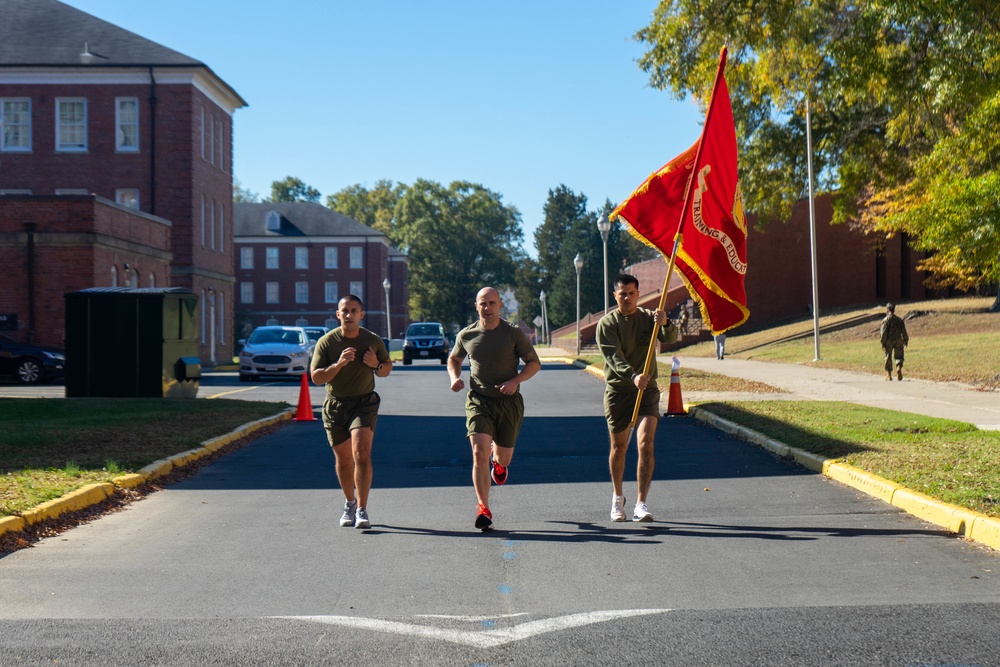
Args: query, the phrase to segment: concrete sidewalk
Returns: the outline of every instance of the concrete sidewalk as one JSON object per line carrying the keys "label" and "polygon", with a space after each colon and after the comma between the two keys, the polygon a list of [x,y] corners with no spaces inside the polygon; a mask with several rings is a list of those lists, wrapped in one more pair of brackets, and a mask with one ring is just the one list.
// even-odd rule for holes
{"label": "concrete sidewalk", "polygon": [[[681,363],[682,391],[686,402],[703,402],[711,400],[759,400],[768,399],[844,401],[876,407],[971,423],[982,429],[1000,430],[1000,393],[976,390],[960,383],[946,383],[904,378],[903,382],[886,380],[882,376],[834,369],[729,358],[722,360],[677,355]],[[689,368],[763,383],[789,393],[774,394],[683,392],[683,368]],[[671,356],[659,356],[659,360],[670,364]]]}
{"label": "concrete sidewalk", "polygon": [[[905,378],[902,382],[885,380],[883,376],[804,365],[774,363],[728,357],[724,360],[677,355],[681,363],[681,381],[683,398],[686,403],[701,403],[710,401],[763,400],[812,400],[841,401],[971,423],[984,430],[1000,430],[1000,392],[979,391],[961,383],[945,383]],[[683,387],[683,372],[686,368],[764,383],[781,391],[772,393],[718,392],[687,391]],[[572,353],[560,348],[539,346],[536,351],[543,360],[548,357],[573,357]],[[658,355],[658,361],[671,364],[672,355]],[[661,379],[661,389],[666,396],[666,379]]]}

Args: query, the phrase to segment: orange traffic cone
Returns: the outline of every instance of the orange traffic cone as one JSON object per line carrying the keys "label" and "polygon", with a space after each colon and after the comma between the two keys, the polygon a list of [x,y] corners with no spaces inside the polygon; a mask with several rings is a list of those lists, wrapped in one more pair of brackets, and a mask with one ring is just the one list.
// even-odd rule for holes
{"label": "orange traffic cone", "polygon": [[308,377],[308,373],[303,373],[301,380],[301,384],[297,412],[294,421],[315,421],[312,405],[309,392]]}
{"label": "orange traffic cone", "polygon": [[679,362],[675,356],[671,374],[667,410],[666,415],[686,415],[687,413],[684,407],[682,398],[679,374]]}

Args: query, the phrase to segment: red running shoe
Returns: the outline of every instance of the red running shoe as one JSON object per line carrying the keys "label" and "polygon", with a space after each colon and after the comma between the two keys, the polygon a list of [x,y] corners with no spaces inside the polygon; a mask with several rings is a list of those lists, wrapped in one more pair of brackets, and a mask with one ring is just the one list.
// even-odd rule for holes
{"label": "red running shoe", "polygon": [[500,465],[493,457],[495,449],[491,448],[491,476],[493,481],[498,485],[503,485],[507,480],[508,474],[507,467]]}
{"label": "red running shoe", "polygon": [[492,515],[489,509],[481,503],[477,506],[477,516],[475,522],[475,527],[485,532],[486,531],[492,530]]}

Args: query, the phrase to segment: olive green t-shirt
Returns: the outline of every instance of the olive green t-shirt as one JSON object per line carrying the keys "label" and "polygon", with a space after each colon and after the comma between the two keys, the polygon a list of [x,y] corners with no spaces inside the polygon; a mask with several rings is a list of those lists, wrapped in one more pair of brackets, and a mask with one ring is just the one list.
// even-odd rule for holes
{"label": "olive green t-shirt", "polygon": [[355,359],[339,371],[336,376],[327,383],[326,388],[329,396],[343,398],[364,395],[375,390],[374,369],[363,363],[363,355],[369,348],[373,349],[380,363],[389,361],[389,355],[381,338],[374,333],[361,327],[357,336],[349,339],[343,335],[343,329],[339,327],[324,335],[316,344],[311,363],[311,368],[324,368],[336,363],[345,349],[352,347],[356,350]]}
{"label": "olive green t-shirt", "polygon": [[[611,390],[633,393],[638,391],[632,380],[634,375],[643,371],[655,321],[653,311],[639,307],[634,314],[626,317],[617,308],[603,316],[598,323],[596,331],[597,344],[605,360],[605,380]],[[670,343],[677,340],[678,330],[668,319],[668,324],[660,328],[658,340],[663,343]],[[657,365],[652,363],[649,374],[651,381],[649,386],[656,387]]]}
{"label": "olive green t-shirt", "polygon": [[496,387],[518,375],[519,363],[533,352],[533,347],[524,332],[506,320],[500,320],[498,326],[490,330],[483,329],[479,321],[459,331],[451,356],[463,359],[468,356],[470,360],[470,389],[479,394],[491,397],[506,397]]}

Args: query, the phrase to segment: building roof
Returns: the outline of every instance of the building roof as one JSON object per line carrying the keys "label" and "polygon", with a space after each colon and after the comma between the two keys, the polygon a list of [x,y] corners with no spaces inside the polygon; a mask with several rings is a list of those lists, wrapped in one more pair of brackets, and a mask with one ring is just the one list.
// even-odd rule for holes
{"label": "building roof", "polygon": [[123,68],[172,68],[205,73],[234,109],[245,106],[246,102],[204,63],[56,0],[0,0],[0,70],[18,71],[27,68],[61,68],[111,70]]}
{"label": "building roof", "polygon": [[[194,59],[56,0],[0,0],[0,66],[167,66],[206,67],[204,63]],[[85,51],[90,51],[91,57],[84,56]]]}
{"label": "building roof", "polygon": [[[238,241],[240,237],[311,237],[362,236],[386,238],[384,234],[340,213],[318,203],[306,202],[264,202],[260,203],[235,203],[233,210],[233,228],[234,238]],[[266,219],[269,211],[275,211],[280,217],[280,227],[276,230],[268,230]]]}

